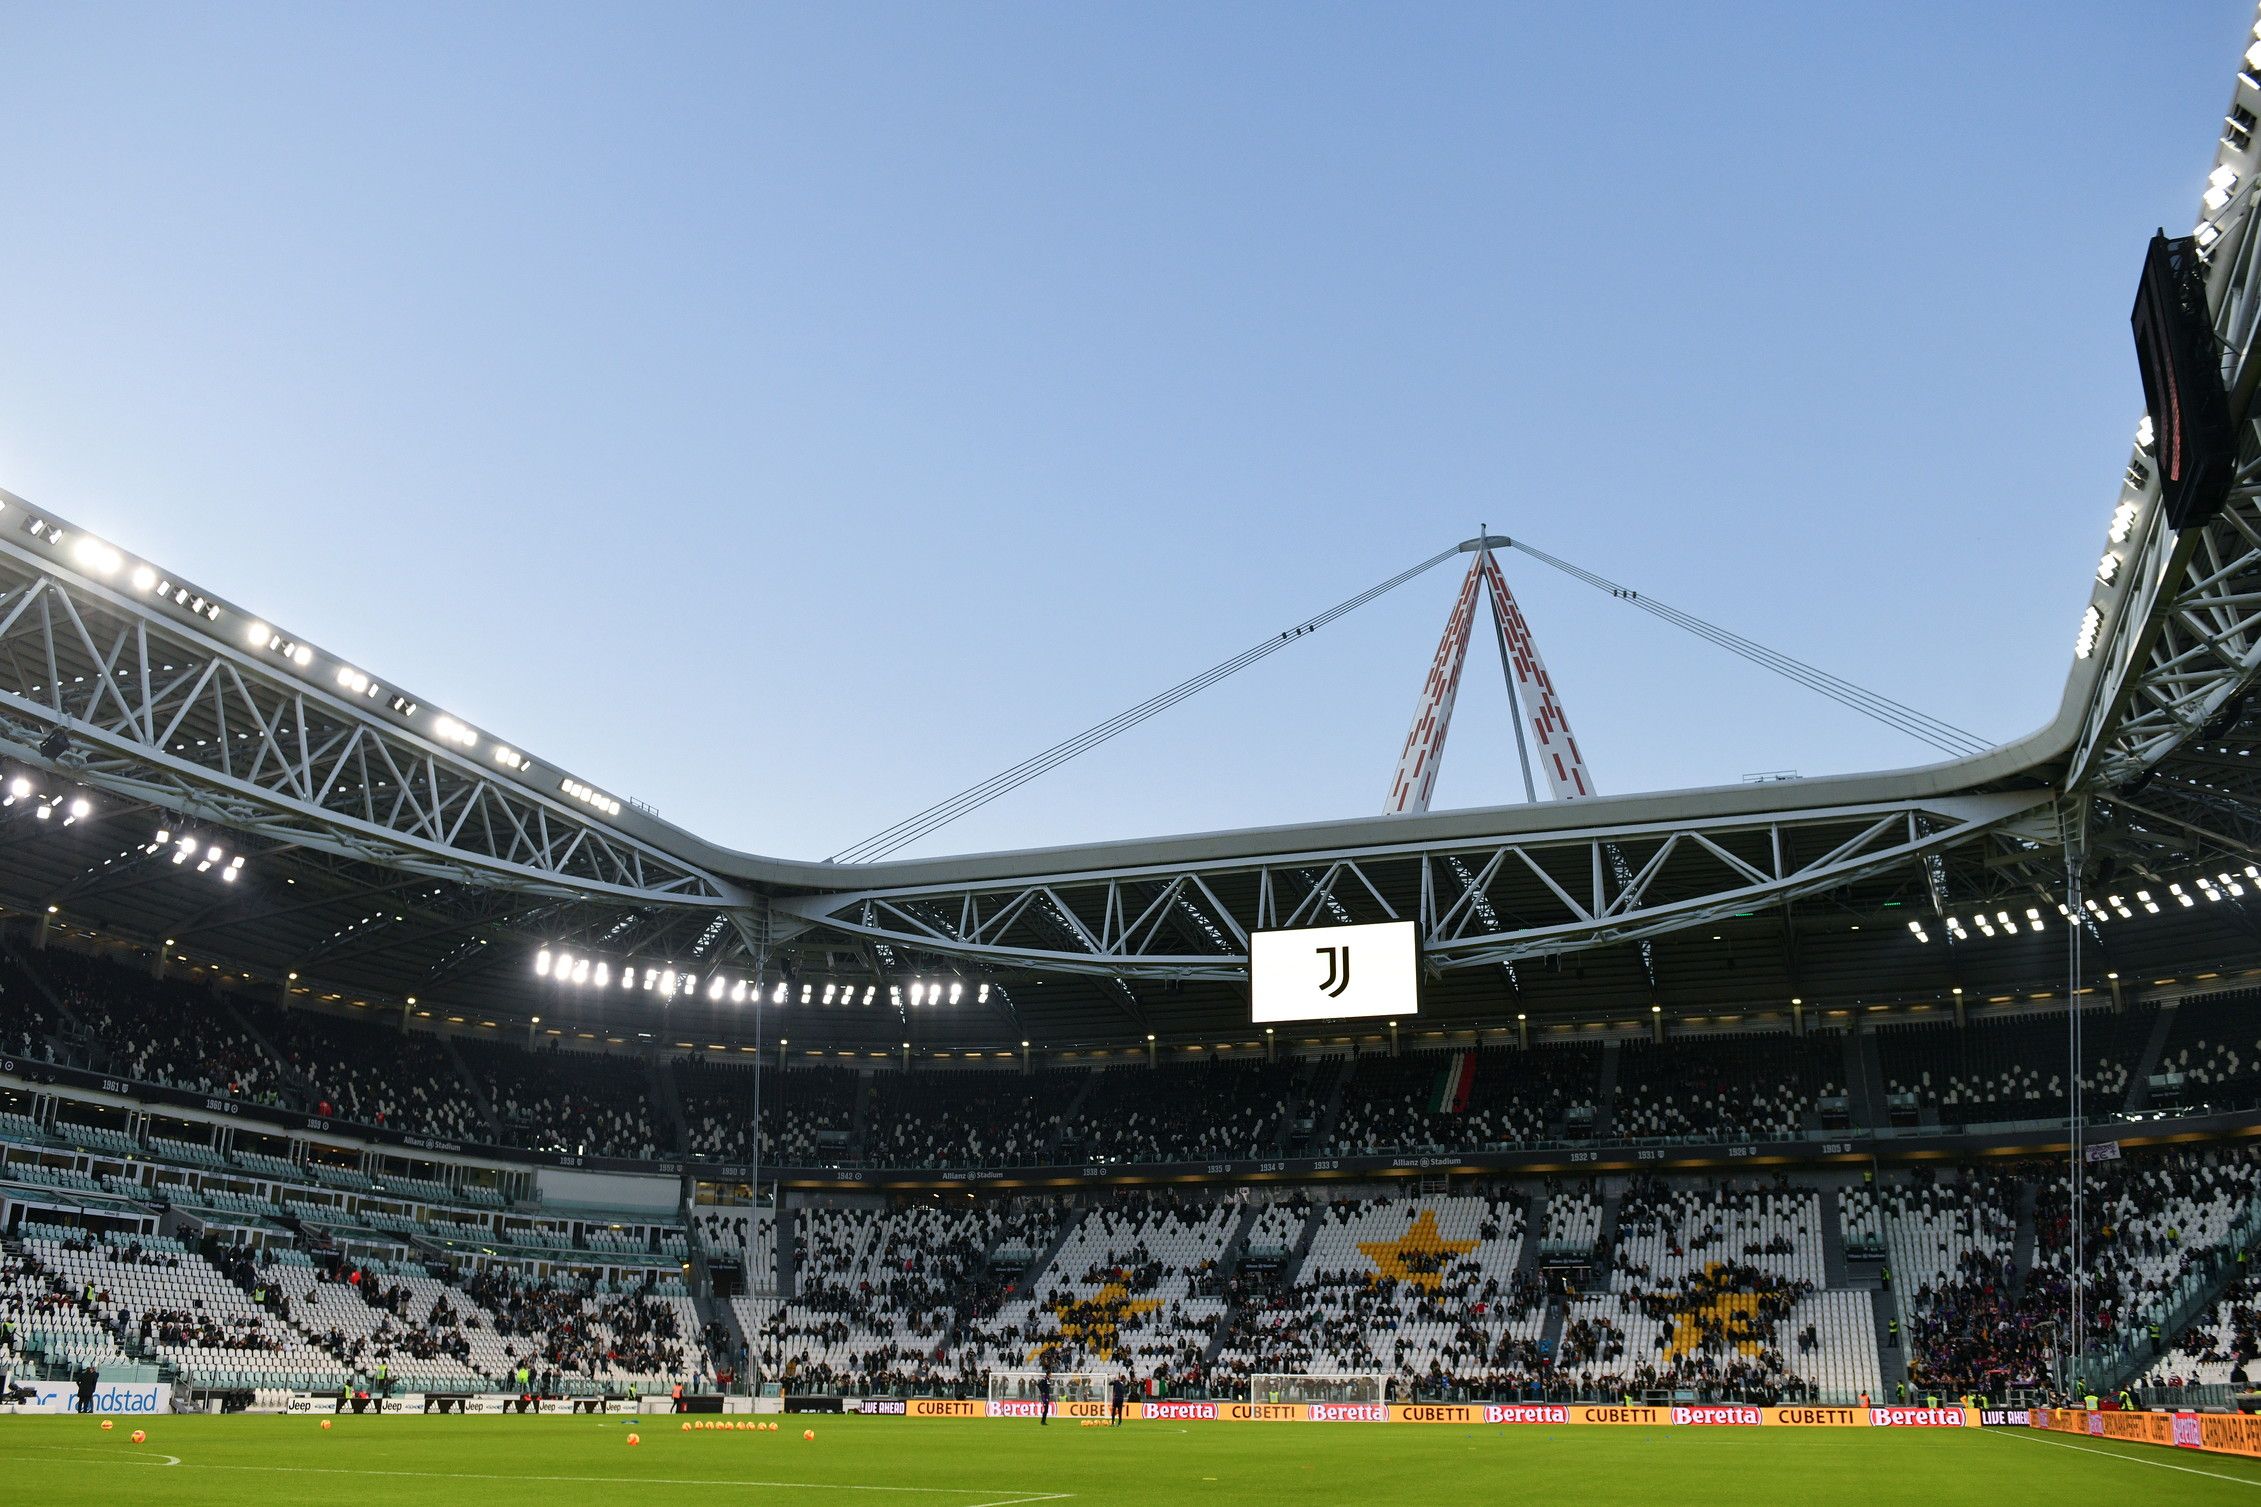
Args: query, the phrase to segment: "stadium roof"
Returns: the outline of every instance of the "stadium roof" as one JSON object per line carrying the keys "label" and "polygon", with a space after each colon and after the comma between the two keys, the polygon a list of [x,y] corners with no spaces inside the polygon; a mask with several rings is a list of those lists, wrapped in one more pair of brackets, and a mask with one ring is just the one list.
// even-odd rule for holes
{"label": "stadium roof", "polygon": [[[2073,935],[2085,939],[2081,986],[2234,978],[2261,964],[2261,802],[2247,700],[2261,656],[2261,499],[2255,488],[2256,177],[2261,88],[2251,67],[2239,76],[2197,227],[2239,457],[2221,512],[2178,531],[2165,516],[2155,447],[2142,435],[2101,517],[2100,563],[2083,620],[2068,627],[2069,672],[2057,716],[2033,735],[1966,759],[1867,774],[856,865],[787,860],[726,850],[614,796],[215,594],[0,492],[0,751],[17,783],[0,792],[0,900],[26,914],[319,998],[399,1004],[500,1023],[529,1017],[701,1042],[742,1040],[751,996],[784,1005],[769,1027],[810,1044],[861,1050],[1248,1040],[1246,936],[1265,927],[1404,918],[1420,924],[1427,972],[1419,1030],[1668,1013],[1719,1017],[2065,992]],[[579,984],[536,975],[543,951],[588,967]],[[2067,925],[2067,877],[2078,869],[2081,925]]]}

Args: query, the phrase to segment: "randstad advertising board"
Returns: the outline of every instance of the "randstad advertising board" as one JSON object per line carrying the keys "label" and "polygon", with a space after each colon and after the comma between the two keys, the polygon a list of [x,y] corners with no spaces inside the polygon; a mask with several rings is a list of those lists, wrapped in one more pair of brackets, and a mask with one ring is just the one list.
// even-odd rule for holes
{"label": "randstad advertising board", "polygon": [[[92,1411],[97,1414],[124,1415],[156,1414],[170,1411],[172,1388],[169,1383],[102,1383],[97,1386],[92,1399]],[[74,1382],[26,1382],[34,1394],[32,1400],[19,1406],[17,1411],[31,1413],[70,1413],[78,1411],[78,1391]]]}

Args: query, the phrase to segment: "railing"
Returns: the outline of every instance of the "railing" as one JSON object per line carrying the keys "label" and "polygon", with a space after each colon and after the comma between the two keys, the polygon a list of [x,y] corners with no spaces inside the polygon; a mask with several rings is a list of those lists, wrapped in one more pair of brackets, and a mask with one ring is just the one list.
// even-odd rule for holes
{"label": "railing", "polygon": [[2240,1389],[2226,1384],[2188,1384],[2178,1387],[2150,1387],[2133,1389],[2138,1405],[2146,1408],[2176,1411],[2209,1411],[2226,1412],[2235,1410],[2234,1397]]}
{"label": "railing", "polygon": [[2127,1338],[2098,1357],[2095,1372],[2109,1387],[2125,1385],[2165,1352],[2151,1346],[2147,1331],[2155,1326],[2168,1346],[2216,1299],[2223,1285],[2222,1277],[2233,1265],[2236,1251],[2252,1248],[2261,1234],[2261,1200],[2249,1205],[2216,1246],[2205,1252],[2194,1266],[2186,1270],[2147,1312],[2130,1317],[2120,1332]]}

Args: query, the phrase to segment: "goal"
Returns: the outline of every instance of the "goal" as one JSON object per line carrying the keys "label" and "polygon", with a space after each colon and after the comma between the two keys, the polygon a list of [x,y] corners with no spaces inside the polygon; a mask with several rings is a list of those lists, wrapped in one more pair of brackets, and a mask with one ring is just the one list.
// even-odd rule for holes
{"label": "goal", "polygon": [[1249,1384],[1250,1404],[1360,1403],[1377,1404],[1386,1402],[1389,1379],[1384,1373],[1277,1373],[1252,1375]]}
{"label": "goal", "polygon": [[989,1376],[989,1398],[991,1402],[1035,1402],[1040,1400],[1040,1382],[1049,1374],[1053,1385],[1053,1400],[1056,1408],[1072,1402],[1101,1403],[1107,1400],[1109,1373],[1101,1371],[1042,1372],[1044,1371],[992,1371]]}

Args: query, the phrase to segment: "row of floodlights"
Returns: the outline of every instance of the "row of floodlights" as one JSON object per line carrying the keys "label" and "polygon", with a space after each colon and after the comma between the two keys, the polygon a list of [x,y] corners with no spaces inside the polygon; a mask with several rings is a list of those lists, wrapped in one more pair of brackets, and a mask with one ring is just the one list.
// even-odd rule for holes
{"label": "row of floodlights", "polygon": [[217,621],[222,613],[218,604],[163,575],[148,563],[136,563],[128,571],[124,556],[117,549],[91,534],[73,533],[43,518],[31,517],[25,524],[26,531],[50,546],[64,551],[76,566],[91,576],[107,580],[117,578],[123,571],[134,592],[167,600],[208,621]]}
{"label": "row of floodlights", "polygon": [[90,799],[83,790],[50,791],[42,787],[32,776],[20,773],[8,777],[4,787],[0,787],[0,810],[27,806],[38,821],[49,822],[60,819],[60,824],[67,827],[92,815],[93,807]]}
{"label": "row of floodlights", "polygon": [[[2242,179],[2236,167],[2220,160],[2207,178],[2207,187],[2201,198],[2202,219],[2193,232],[2200,258],[2208,259],[2224,233],[2217,221],[2236,196]],[[2251,153],[2257,120],[2253,112],[2234,100],[2220,139],[2223,154],[2244,157]],[[2248,89],[2261,93],[2261,23],[2254,25],[2253,38],[2244,55],[2238,81]]]}
{"label": "row of floodlights", "polygon": [[[768,987],[760,980],[718,972],[705,976],[668,966],[614,964],[602,958],[543,947],[533,964],[536,975],[569,986],[656,993],[664,999],[702,996],[711,1002],[741,1004],[760,998],[766,986],[770,1003],[781,1005],[794,1002],[796,985],[783,979]],[[964,1000],[968,985],[956,979],[885,985],[890,1004],[910,1007],[956,1005]],[[802,982],[796,986],[800,1005],[873,1005],[877,1002],[880,986],[872,983]],[[988,1002],[992,985],[982,981],[972,987],[976,1003]]]}
{"label": "row of floodlights", "polygon": [[[2102,902],[2090,897],[2083,900],[2084,914],[2094,923],[2134,919],[2138,913],[2159,915],[2169,903],[2181,908],[2195,908],[2199,900],[2190,893],[2192,887],[2208,902],[2243,898],[2249,885],[2261,888],[2261,867],[2247,865],[2239,876],[2226,870],[2214,876],[2197,875],[2187,888],[2182,881],[2170,881],[2161,896],[2146,888],[2107,896]],[[2040,907],[2026,907],[2021,918],[2004,909],[1992,913],[1974,912],[1968,922],[1950,914],[1939,921],[1951,939],[1965,942],[1974,931],[1987,938],[2018,935],[2021,930],[2039,934],[2047,927]],[[1919,942],[1930,943],[1931,935],[1923,920],[1911,920],[1908,928]],[[2061,918],[2069,922],[2076,918],[2062,901],[2055,906]]]}
{"label": "row of floodlights", "polygon": [[[2151,469],[2139,458],[2132,460],[2123,478],[2127,492],[2116,504],[2108,526],[2108,548],[2100,558],[2095,574],[2099,585],[2109,586],[2116,582],[2126,558],[2119,548],[2131,538],[2141,513],[2141,495],[2151,479]],[[2084,661],[2094,654],[2103,633],[2104,609],[2094,601],[2085,608],[2076,634],[2075,657]],[[2152,418],[2146,414],[2138,423],[2134,441],[2139,452],[2150,452],[2156,439]]]}
{"label": "row of floodlights", "polygon": [[[74,564],[91,576],[109,581],[123,573],[135,592],[168,600],[210,621],[219,621],[220,606],[167,578],[146,562],[128,566],[120,551],[93,535],[72,532],[36,516],[25,525],[29,534],[65,551]],[[317,653],[309,644],[290,638],[262,622],[252,621],[245,630],[244,639],[255,652],[270,653],[301,671],[312,669]],[[435,717],[426,730],[437,741],[471,752],[480,747],[480,735],[457,719],[443,714]],[[348,694],[368,700],[385,699],[385,688],[360,669],[339,662],[332,671],[335,684]],[[560,780],[559,791],[607,816],[618,817],[623,802],[570,778]],[[519,774],[529,771],[532,760],[500,743],[492,745],[491,756],[496,764]],[[416,701],[396,693],[384,702],[397,716],[413,719],[420,709]]]}
{"label": "row of floodlights", "polygon": [[142,846],[143,854],[152,856],[170,849],[172,865],[185,867],[192,864],[198,873],[214,873],[223,882],[235,882],[246,860],[242,854],[231,854],[225,847],[191,833],[176,834],[168,829],[157,829],[151,843]]}

